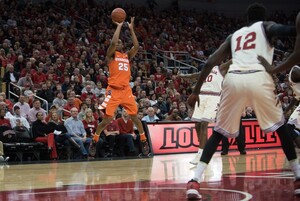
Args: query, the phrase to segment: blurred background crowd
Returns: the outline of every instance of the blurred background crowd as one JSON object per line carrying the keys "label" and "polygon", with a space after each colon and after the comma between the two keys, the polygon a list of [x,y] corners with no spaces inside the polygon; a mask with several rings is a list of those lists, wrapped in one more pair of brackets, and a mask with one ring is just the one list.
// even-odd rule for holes
{"label": "blurred background crowd", "polygon": [[[178,10],[177,5],[171,5],[168,9],[158,10],[152,5],[138,6],[88,1],[58,1],[54,3],[50,1],[34,4],[23,1],[12,0],[8,1],[2,0],[0,4],[0,65],[2,69],[2,92],[0,96],[0,109],[4,109],[14,115],[14,106],[20,106],[21,114],[30,124],[37,120],[36,112],[44,109],[44,120],[49,121],[53,110],[62,120],[71,116],[70,110],[74,107],[78,108],[80,118],[86,117],[87,111],[92,111],[94,119],[99,122],[103,116],[102,112],[98,110],[98,106],[103,102],[109,73],[105,60],[105,54],[115,29],[115,25],[111,22],[110,13],[116,7],[123,7],[129,16],[135,16],[135,29],[140,45],[139,53],[134,59],[131,64],[132,75],[130,84],[139,106],[139,117],[146,121],[174,121],[189,120],[192,113],[186,103],[187,98],[191,92],[194,82],[184,80],[179,77],[179,73],[191,73],[201,70],[202,65],[211,53],[224,41],[226,36],[246,23],[246,19],[235,17],[229,17],[219,13],[209,12],[198,12],[194,10]],[[276,91],[284,108],[288,105],[293,95],[288,83],[287,71],[273,76],[277,87]],[[286,58],[293,48],[294,38],[278,38],[274,43],[276,49],[274,63],[277,64]],[[179,67],[171,65],[162,58],[162,54],[168,55],[169,60],[181,59],[176,52],[182,52],[189,57],[197,60],[184,60],[192,68],[183,70]],[[294,24],[296,13],[285,14],[280,12],[270,13],[268,18],[279,23]],[[125,27],[120,34],[127,49],[132,46],[129,30]],[[250,118],[255,118],[255,113],[249,106],[246,110]]]}

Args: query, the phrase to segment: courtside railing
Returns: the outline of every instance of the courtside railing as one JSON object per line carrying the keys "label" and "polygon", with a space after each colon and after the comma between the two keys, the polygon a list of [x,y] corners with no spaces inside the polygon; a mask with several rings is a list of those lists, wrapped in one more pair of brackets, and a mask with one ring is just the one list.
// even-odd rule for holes
{"label": "courtside railing", "polygon": [[[174,58],[177,58],[173,56],[171,57],[167,55],[169,54],[157,54],[156,57],[161,58],[159,59],[163,60],[164,66],[165,67],[168,69],[173,70],[171,69],[175,68],[179,69],[181,73],[189,73],[198,72],[198,67],[191,65],[184,61],[188,61],[186,59],[180,60]],[[181,55],[184,53],[182,52],[171,52],[174,53],[177,55]],[[166,51],[166,53],[170,53],[170,51]]]}
{"label": "courtside railing", "polygon": [[[14,88],[18,89],[21,95],[22,93],[23,95],[23,90],[24,88],[20,86],[18,86],[18,85],[11,82],[10,82],[8,86],[9,87],[9,91],[8,98],[11,99],[11,95],[12,95],[17,98],[19,98],[19,95],[12,90],[10,89]],[[38,99],[42,101],[45,106],[46,111],[48,114],[49,109],[49,105],[48,101],[40,97],[33,93],[33,97]]]}

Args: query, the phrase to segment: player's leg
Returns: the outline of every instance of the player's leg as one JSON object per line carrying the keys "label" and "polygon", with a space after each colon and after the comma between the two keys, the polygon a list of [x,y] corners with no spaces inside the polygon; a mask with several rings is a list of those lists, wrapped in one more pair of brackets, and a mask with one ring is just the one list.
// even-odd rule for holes
{"label": "player's leg", "polygon": [[206,168],[214,153],[216,152],[217,148],[223,137],[224,136],[218,133],[219,132],[214,131],[213,133],[207,141],[204,147],[202,155],[199,163],[198,164],[193,177],[187,184],[187,188],[186,197],[189,199],[201,199],[201,195],[199,191],[200,185],[199,183],[204,172]]}
{"label": "player's leg", "polygon": [[193,160],[189,162],[194,165],[197,165],[200,160],[201,154],[202,156],[203,149],[207,141],[207,134],[208,122],[196,122],[195,124],[196,134],[197,132],[197,137],[199,144],[199,148],[197,153],[193,159]]}
{"label": "player's leg", "polygon": [[255,81],[256,87],[263,86],[258,90],[253,89],[252,94],[254,98],[252,100],[253,108],[256,114],[257,119],[262,130],[266,133],[276,131],[280,139],[282,146],[282,148],[288,160],[295,177],[295,194],[300,195],[300,168],[293,142],[290,134],[287,134],[287,130],[283,113],[281,105],[277,105],[275,95],[273,92],[275,88],[273,80],[271,76],[267,73],[255,73],[256,75],[252,77]]}
{"label": "player's leg", "polygon": [[196,121],[195,126],[197,137],[199,144],[199,148],[197,153],[193,159],[193,160],[189,162],[194,165],[197,165],[199,161],[203,151],[203,149],[207,141],[207,130],[209,122],[214,122],[216,115],[217,107],[220,100],[219,96],[203,95],[199,95],[200,103],[199,107],[197,102],[195,105],[194,110],[192,117],[192,120]]}
{"label": "player's leg", "polygon": [[298,148],[300,149],[300,133],[299,131],[300,127],[299,114],[300,106],[299,104],[295,110],[294,110],[289,119],[287,125],[288,132],[291,136],[295,143]]}
{"label": "player's leg", "polygon": [[289,162],[291,169],[294,174],[295,178],[294,185],[294,194],[298,196],[300,195],[300,169],[299,162],[297,158],[297,157],[291,136],[292,135],[287,135],[286,123],[283,126],[279,127],[276,131],[280,139],[282,146],[282,148]]}
{"label": "player's leg", "polygon": [[125,108],[128,114],[131,118],[133,122],[136,126],[138,130],[139,134],[139,138],[141,142],[141,146],[142,152],[144,155],[148,155],[150,150],[150,148],[144,130],[142,123],[138,117],[137,118],[138,107],[137,109],[137,104],[133,95],[132,96],[132,91],[130,87],[129,87],[124,90],[123,91],[123,96],[128,98],[125,99],[123,98],[121,105]]}
{"label": "player's leg", "polygon": [[149,144],[147,140],[147,138],[144,131],[143,126],[140,120],[137,116],[138,115],[130,115],[133,122],[137,127],[139,133],[139,137],[141,144],[141,150],[143,155],[148,155],[150,153],[150,149]]}
{"label": "player's leg", "polygon": [[202,121],[204,122],[200,122],[201,127],[200,127],[201,129],[200,134],[201,132],[200,139],[200,143],[199,148],[202,149],[203,149],[207,141],[207,137],[208,127],[209,122]]}
{"label": "player's leg", "polygon": [[298,149],[300,149],[300,132],[295,126],[295,125],[287,123],[287,131],[291,136]]}
{"label": "player's leg", "polygon": [[242,118],[240,121],[240,125],[239,136],[236,138],[238,149],[241,155],[245,155],[247,152],[245,150],[245,131],[242,125]]}
{"label": "player's leg", "polygon": [[194,174],[193,178],[188,182],[187,186],[187,190],[186,194],[188,199],[197,199],[201,198],[199,190],[199,183],[206,168],[217,148],[224,135],[225,136],[236,137],[239,132],[239,125],[241,114],[248,102],[247,96],[246,87],[241,86],[238,84],[244,80],[238,76],[240,75],[227,74],[224,80],[223,85],[223,89],[220,102],[220,106],[217,113],[217,119],[213,134],[212,135],[207,142],[205,146],[201,157]]}
{"label": "player's leg", "polygon": [[99,123],[97,127],[96,132],[95,134],[100,135],[106,126],[112,121],[113,117],[108,116],[104,116],[103,120]]}
{"label": "player's leg", "polygon": [[122,96],[123,96],[121,104],[126,110],[128,114],[131,118],[133,122],[136,126],[138,130],[140,136],[140,140],[142,141],[146,141],[147,139],[144,132],[143,126],[140,120],[137,116],[138,109],[137,104],[133,95],[130,87],[126,87],[122,92]]}
{"label": "player's leg", "polygon": [[89,149],[91,153],[96,153],[97,151],[97,144],[100,138],[100,136],[102,132],[109,124],[113,119],[113,116],[116,109],[118,107],[119,103],[112,98],[110,98],[108,102],[106,104],[106,111],[104,116],[102,120],[98,125],[94,134],[92,141],[89,146]]}
{"label": "player's leg", "polygon": [[136,126],[138,130],[141,140],[142,141],[143,141],[147,140],[146,135],[145,137],[143,126],[140,120],[137,116],[138,115],[134,115],[130,114],[130,116],[132,120]]}
{"label": "player's leg", "polygon": [[228,138],[224,136],[222,139],[222,148],[221,155],[227,155],[228,154],[229,146],[230,146],[229,143]]}
{"label": "player's leg", "polygon": [[103,119],[100,123],[101,124],[98,124],[96,131],[92,140],[89,146],[89,148],[88,148],[90,153],[92,153],[91,156],[95,155],[97,151],[97,145],[100,140],[101,142],[100,136],[102,132],[106,127],[111,122],[113,118],[112,116],[107,116],[105,115]]}
{"label": "player's leg", "polygon": [[[238,135],[239,125],[241,115],[244,108],[247,104],[247,100],[246,96],[240,96],[241,92],[245,92],[243,88],[239,88],[239,84],[234,84],[233,87],[230,81],[227,85],[225,77],[220,103],[220,107],[217,113],[217,119],[213,134],[209,139],[205,145],[200,161],[197,166],[194,175],[192,179],[188,182],[186,195],[188,199],[192,199],[201,198],[199,191],[199,183],[206,168],[216,150],[224,135],[226,136],[235,137]],[[229,81],[233,80],[237,80],[239,78],[233,78],[227,75]]]}
{"label": "player's leg", "polygon": [[98,125],[95,134],[94,141],[98,141],[99,137],[108,124],[112,121],[113,117],[115,114],[116,108],[119,106],[120,102],[120,97],[122,97],[122,91],[110,88],[108,86],[104,102],[99,106],[99,109],[105,109],[105,114],[103,119]]}

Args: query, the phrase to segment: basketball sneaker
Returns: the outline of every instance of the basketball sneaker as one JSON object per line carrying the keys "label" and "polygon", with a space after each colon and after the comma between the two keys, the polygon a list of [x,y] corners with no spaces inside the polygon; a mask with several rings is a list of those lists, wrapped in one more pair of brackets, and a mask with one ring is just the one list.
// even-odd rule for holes
{"label": "basketball sneaker", "polygon": [[7,156],[6,156],[4,159],[5,163],[6,162],[11,158]]}
{"label": "basketball sneaker", "polygon": [[201,153],[197,153],[192,161],[189,162],[190,164],[197,165],[199,162],[202,154]]}
{"label": "basketball sneaker", "polygon": [[300,196],[300,178],[299,178],[295,180],[294,183],[294,193],[296,196]]}
{"label": "basketball sneaker", "polygon": [[95,134],[93,138],[91,144],[90,142],[89,151],[89,155],[93,157],[96,155],[96,147],[97,143],[99,140],[99,135]]}
{"label": "basketball sneaker", "polygon": [[193,180],[190,180],[187,184],[186,198],[189,200],[200,200],[202,197],[199,192],[200,186],[200,185],[197,181]]}
{"label": "basketball sneaker", "polygon": [[142,154],[146,156],[150,153],[150,149],[145,133],[141,133],[143,134],[140,134],[140,138],[141,148]]}
{"label": "basketball sneaker", "polygon": [[142,141],[141,139],[141,150],[143,155],[147,156],[150,152],[150,148],[148,143],[147,140]]}
{"label": "basketball sneaker", "polygon": [[89,155],[93,157],[96,155],[96,145],[97,143],[93,141],[90,143],[89,150]]}
{"label": "basketball sneaker", "polygon": [[0,156],[0,162],[6,162],[11,158],[7,156],[8,157],[2,156]]}

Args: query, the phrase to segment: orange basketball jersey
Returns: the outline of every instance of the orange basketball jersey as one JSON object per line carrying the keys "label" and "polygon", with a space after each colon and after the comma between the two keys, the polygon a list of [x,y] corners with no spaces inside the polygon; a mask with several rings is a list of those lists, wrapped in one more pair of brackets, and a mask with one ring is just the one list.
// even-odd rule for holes
{"label": "orange basketball jersey", "polygon": [[129,85],[130,78],[131,74],[130,65],[127,53],[123,53],[116,51],[115,54],[114,60],[113,60],[108,64],[109,68],[109,71],[110,75],[108,79],[108,83],[110,86],[117,87],[125,87]]}

